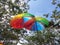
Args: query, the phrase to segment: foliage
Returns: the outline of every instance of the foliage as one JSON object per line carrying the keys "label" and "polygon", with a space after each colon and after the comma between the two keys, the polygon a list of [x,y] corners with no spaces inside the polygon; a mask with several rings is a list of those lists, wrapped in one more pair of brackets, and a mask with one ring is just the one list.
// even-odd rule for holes
{"label": "foliage", "polygon": [[[15,29],[11,28],[9,23],[11,18],[15,15],[17,14],[21,14],[22,13],[27,12],[28,8],[29,10],[29,5],[28,4],[29,0],[25,2],[24,0],[13,0],[15,1],[11,0],[0,0],[0,42],[2,39],[5,43],[5,45],[6,45],[7,42],[4,41],[9,40],[18,40],[19,38],[18,34],[20,33],[20,29]],[[7,45],[9,45],[8,43]],[[17,31],[16,32],[16,30],[17,30]]]}

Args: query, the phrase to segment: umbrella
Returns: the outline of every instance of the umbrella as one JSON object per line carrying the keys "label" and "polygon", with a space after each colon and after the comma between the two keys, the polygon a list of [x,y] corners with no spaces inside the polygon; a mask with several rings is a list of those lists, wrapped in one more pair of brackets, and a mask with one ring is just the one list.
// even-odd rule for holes
{"label": "umbrella", "polygon": [[[33,18],[27,21],[24,25],[25,28],[29,30],[35,31],[39,30],[38,31],[44,30],[45,27],[46,26],[50,25],[49,24],[48,20],[44,18],[40,17],[35,17],[37,18]],[[44,26],[44,25],[45,25],[45,26]]]}
{"label": "umbrella", "polygon": [[32,19],[32,17],[35,17],[31,14],[27,13],[23,13],[21,14],[16,15],[11,19],[10,23],[11,27],[12,27],[16,29],[22,29],[23,28],[23,24],[29,20],[30,19]]}

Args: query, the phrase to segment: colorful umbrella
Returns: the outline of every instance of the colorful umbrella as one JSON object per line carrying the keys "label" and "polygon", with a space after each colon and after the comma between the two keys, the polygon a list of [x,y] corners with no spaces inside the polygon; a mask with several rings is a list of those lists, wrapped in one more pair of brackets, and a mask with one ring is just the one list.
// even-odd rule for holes
{"label": "colorful umbrella", "polygon": [[23,24],[29,20],[30,18],[31,20],[33,16],[34,17],[32,14],[26,13],[22,13],[24,14],[19,14],[13,17],[10,22],[11,27],[15,28],[16,29],[22,29],[23,28]]}
{"label": "colorful umbrella", "polygon": [[40,31],[38,30],[44,30],[45,26],[44,25],[48,26],[49,24],[48,20],[44,18],[40,17],[36,17],[36,18],[31,19],[27,21],[24,25],[25,28],[29,30],[38,31],[36,30]]}

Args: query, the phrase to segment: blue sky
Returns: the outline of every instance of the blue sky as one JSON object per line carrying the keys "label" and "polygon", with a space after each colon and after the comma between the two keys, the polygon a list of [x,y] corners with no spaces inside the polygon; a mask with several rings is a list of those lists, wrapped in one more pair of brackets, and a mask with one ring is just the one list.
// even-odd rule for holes
{"label": "blue sky", "polygon": [[[55,6],[51,4],[52,0],[35,0],[37,1],[32,0],[29,2],[30,10],[29,8],[28,12],[37,16],[39,16],[44,17],[41,15],[45,14],[50,13],[55,9]],[[48,19],[50,19],[49,17]]]}

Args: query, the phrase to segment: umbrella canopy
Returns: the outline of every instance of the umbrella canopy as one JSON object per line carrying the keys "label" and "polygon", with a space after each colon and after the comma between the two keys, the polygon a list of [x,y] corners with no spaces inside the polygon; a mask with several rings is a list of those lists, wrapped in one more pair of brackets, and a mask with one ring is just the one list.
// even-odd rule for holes
{"label": "umbrella canopy", "polygon": [[30,19],[32,19],[32,17],[35,17],[31,14],[27,13],[25,13],[16,15],[11,19],[10,23],[11,27],[12,27],[16,29],[22,29],[25,22],[26,22]]}
{"label": "umbrella canopy", "polygon": [[44,30],[45,26],[44,28],[44,25],[48,26],[49,23],[47,19],[43,18],[39,17],[41,18],[37,17],[32,19],[31,19],[27,21],[24,25],[25,28],[29,30],[35,31],[39,30],[38,31]]}

